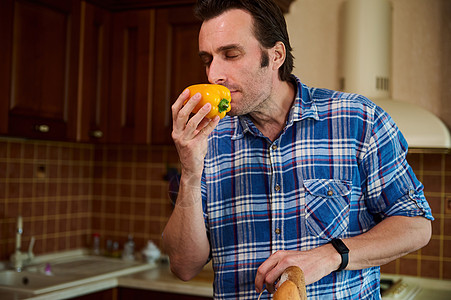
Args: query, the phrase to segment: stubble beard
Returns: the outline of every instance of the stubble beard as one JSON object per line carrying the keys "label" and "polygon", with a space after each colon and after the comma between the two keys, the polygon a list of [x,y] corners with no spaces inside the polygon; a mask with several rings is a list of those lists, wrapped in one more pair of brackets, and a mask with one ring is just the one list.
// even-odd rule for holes
{"label": "stubble beard", "polygon": [[[269,98],[269,96],[264,98],[260,101],[256,101],[259,99],[251,99],[242,89],[238,89],[241,96],[240,103],[246,105],[241,108],[234,109],[233,100],[230,106],[232,106],[231,111],[227,113],[230,116],[234,116],[245,115],[257,110],[261,107],[263,107]],[[264,72],[269,65],[269,57],[268,52],[261,48],[260,67],[260,72]],[[258,79],[261,76],[257,76]]]}

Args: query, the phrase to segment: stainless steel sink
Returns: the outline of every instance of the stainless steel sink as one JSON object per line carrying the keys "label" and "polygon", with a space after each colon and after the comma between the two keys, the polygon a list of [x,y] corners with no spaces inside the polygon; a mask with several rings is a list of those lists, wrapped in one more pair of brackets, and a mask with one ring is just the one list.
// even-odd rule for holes
{"label": "stainless steel sink", "polygon": [[[130,262],[97,256],[79,256],[67,258],[51,260],[47,262],[27,267],[23,272],[18,272],[10,270],[0,271],[0,289],[10,290],[35,294],[41,294],[92,282],[116,277],[150,269],[151,265],[135,262]],[[47,265],[50,265],[50,270],[45,271]]]}
{"label": "stainless steel sink", "polygon": [[82,256],[82,257],[58,259],[51,261],[48,263],[27,267],[26,270],[32,272],[45,274],[46,266],[49,265],[50,272],[55,276],[68,275],[79,277],[93,276],[122,270],[143,264],[135,262],[129,262],[118,259],[114,259],[97,256]]}
{"label": "stainless steel sink", "polygon": [[72,279],[64,276],[59,277],[53,276],[48,276],[41,274],[27,271],[19,272],[8,270],[0,272],[0,288],[14,290],[39,294],[47,291],[49,287],[53,287],[58,286],[67,282]]}

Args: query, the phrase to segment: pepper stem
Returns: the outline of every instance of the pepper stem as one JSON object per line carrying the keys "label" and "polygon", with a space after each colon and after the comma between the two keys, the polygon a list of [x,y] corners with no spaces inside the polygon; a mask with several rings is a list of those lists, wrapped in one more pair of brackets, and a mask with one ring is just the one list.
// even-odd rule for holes
{"label": "pepper stem", "polygon": [[221,113],[224,111],[226,111],[229,107],[229,101],[227,99],[223,98],[218,105],[218,112]]}

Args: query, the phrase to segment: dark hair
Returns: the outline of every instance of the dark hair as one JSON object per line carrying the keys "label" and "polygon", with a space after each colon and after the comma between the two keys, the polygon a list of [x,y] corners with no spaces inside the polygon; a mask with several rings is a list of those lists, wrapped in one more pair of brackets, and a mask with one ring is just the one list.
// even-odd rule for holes
{"label": "dark hair", "polygon": [[279,7],[271,0],[198,0],[195,6],[194,11],[196,17],[203,21],[214,18],[231,9],[242,9],[247,11],[252,15],[254,22],[254,33],[257,39],[264,48],[268,49],[273,47],[279,41],[285,45],[286,51],[286,57],[284,63],[279,69],[279,78],[283,81],[289,81],[290,76],[293,69],[293,61],[292,48],[290,44],[285,18]]}

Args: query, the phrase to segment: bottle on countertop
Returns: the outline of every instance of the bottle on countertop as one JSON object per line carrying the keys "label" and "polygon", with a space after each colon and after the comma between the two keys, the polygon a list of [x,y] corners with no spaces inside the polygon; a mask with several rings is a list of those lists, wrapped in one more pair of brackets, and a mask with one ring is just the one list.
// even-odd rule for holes
{"label": "bottle on countertop", "polygon": [[106,242],[106,247],[104,252],[104,256],[108,257],[112,257],[113,247],[113,241],[109,239]]}
{"label": "bottle on countertop", "polygon": [[94,255],[100,255],[100,235],[98,233],[94,233],[93,236],[92,253]]}
{"label": "bottle on countertop", "polygon": [[119,248],[119,244],[116,240],[115,242],[114,240],[113,245],[111,256],[114,258],[120,258],[121,256],[121,254]]}
{"label": "bottle on countertop", "polygon": [[124,249],[122,255],[122,259],[125,260],[130,261],[134,261],[134,249],[135,245],[133,240],[133,236],[131,235],[128,236],[128,240],[124,245]]}

